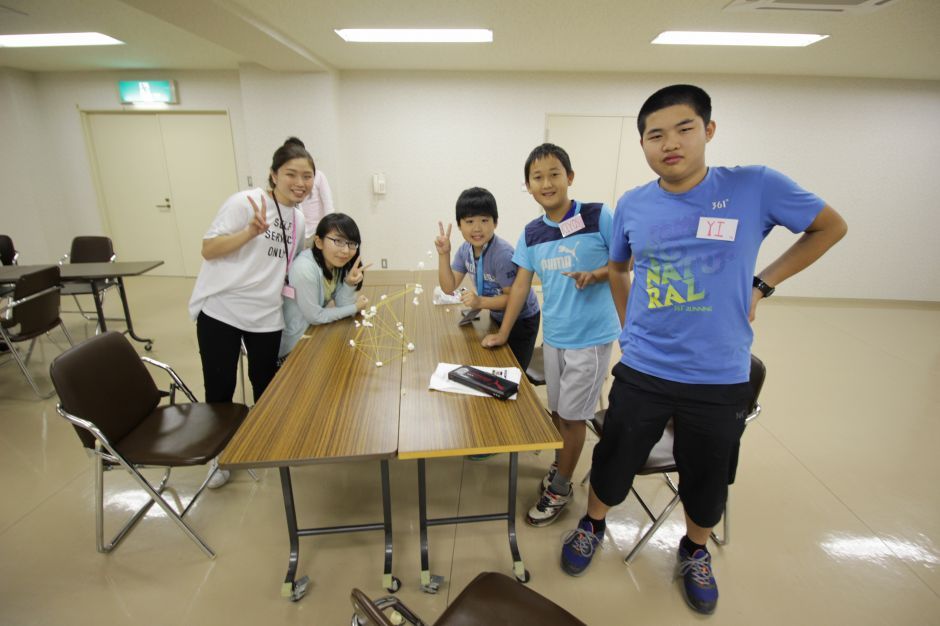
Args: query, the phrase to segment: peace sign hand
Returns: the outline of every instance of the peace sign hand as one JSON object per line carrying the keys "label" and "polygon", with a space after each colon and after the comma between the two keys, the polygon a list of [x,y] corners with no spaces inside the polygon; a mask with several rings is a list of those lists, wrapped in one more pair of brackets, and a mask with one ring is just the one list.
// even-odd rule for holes
{"label": "peace sign hand", "polygon": [[247,227],[247,229],[252,238],[257,236],[267,231],[268,225],[266,218],[266,212],[267,210],[265,196],[261,194],[261,204],[260,208],[249,195],[248,199],[253,211],[253,216]]}
{"label": "peace sign hand", "polygon": [[439,255],[449,255],[451,251],[450,237],[452,228],[452,224],[448,224],[446,231],[444,229],[443,223],[439,221],[439,236],[435,238],[435,246]]}
{"label": "peace sign hand", "polygon": [[344,280],[347,285],[354,286],[362,282],[364,275],[364,271],[370,267],[373,263],[363,266],[361,257],[358,257],[355,262],[348,272]]}

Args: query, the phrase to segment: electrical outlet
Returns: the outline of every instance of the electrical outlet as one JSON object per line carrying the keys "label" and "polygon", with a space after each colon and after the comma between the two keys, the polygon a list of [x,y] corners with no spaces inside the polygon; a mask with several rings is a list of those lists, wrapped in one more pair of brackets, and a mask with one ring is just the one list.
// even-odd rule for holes
{"label": "electrical outlet", "polygon": [[383,269],[387,269],[388,265],[387,259],[383,258],[381,260],[381,268]]}

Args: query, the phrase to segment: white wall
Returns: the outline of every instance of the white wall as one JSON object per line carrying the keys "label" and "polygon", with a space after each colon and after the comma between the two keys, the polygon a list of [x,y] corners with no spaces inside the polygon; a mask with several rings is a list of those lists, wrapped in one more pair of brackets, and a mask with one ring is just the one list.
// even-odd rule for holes
{"label": "white wall", "polygon": [[[940,159],[940,82],[720,76],[583,75],[480,73],[355,72],[340,77],[341,181],[334,183],[346,198],[344,209],[357,219],[364,234],[364,256],[369,262],[388,257],[391,268],[408,269],[428,259],[438,220],[452,220],[454,201],[461,190],[476,184],[494,192],[500,208],[499,234],[514,241],[524,223],[540,212],[536,203],[520,190],[523,164],[529,150],[542,141],[546,114],[635,115],[644,99],[657,88],[675,82],[695,82],[711,92],[719,132],[707,149],[711,165],[763,163],[777,168],[820,195],[847,218],[850,234],[817,267],[788,281],[781,294],[833,297],[940,300],[940,247],[935,243],[940,224],[935,168]],[[759,265],[765,264],[796,238],[788,233],[775,231],[769,238]],[[370,175],[377,171],[386,172],[388,193],[385,197],[371,194]],[[571,193],[577,198],[577,179]]]}
{"label": "white wall", "polygon": [[[436,261],[429,256],[438,220],[452,220],[455,198],[466,186],[481,185],[495,192],[501,212],[498,232],[511,241],[541,209],[521,189],[524,157],[544,138],[546,114],[634,115],[647,94],[666,84],[683,80],[700,84],[712,93],[719,133],[708,149],[710,164],[764,163],[782,170],[845,214],[850,226],[849,236],[812,270],[789,281],[780,292],[791,295],[940,301],[940,248],[934,243],[940,227],[934,167],[940,160],[940,82],[721,76],[676,76],[601,74],[390,72],[352,72],[340,74],[277,74],[247,65],[238,72],[133,72],[133,77],[176,78],[184,110],[228,110],[232,121],[240,185],[263,182],[272,152],[290,134],[302,137],[329,178],[340,210],[355,216],[363,231],[366,261],[388,258],[391,268],[407,269]],[[0,70],[0,130],[0,180],[7,195],[0,207],[0,232],[10,232],[28,262],[56,259],[74,235],[102,232],[78,109],[117,110],[116,81],[127,72],[39,74]],[[765,246],[762,264],[795,239],[786,232],[774,232]],[[371,194],[371,173],[386,172],[388,195]]]}
{"label": "white wall", "polygon": [[56,155],[40,113],[40,99],[35,74],[0,67],[0,144],[0,187],[3,191],[3,198],[0,202],[0,233],[9,235],[20,252],[20,264],[48,262],[54,253],[48,246],[47,235],[60,229],[52,212],[42,208],[49,206],[57,180]]}
{"label": "white wall", "polygon": [[[296,136],[302,140],[313,157],[318,169],[323,170],[332,184],[338,165],[337,149],[339,138],[339,125],[337,121],[334,77],[327,73],[275,73],[256,65],[242,65],[239,72],[241,94],[246,132],[248,167],[256,186],[265,186],[274,151],[290,136]],[[342,199],[334,188],[335,202],[339,203]]]}

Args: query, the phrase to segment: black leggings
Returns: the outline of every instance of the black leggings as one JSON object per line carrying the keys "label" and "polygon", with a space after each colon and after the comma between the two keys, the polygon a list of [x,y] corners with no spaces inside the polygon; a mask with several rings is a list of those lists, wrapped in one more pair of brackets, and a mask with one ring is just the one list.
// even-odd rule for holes
{"label": "black leggings", "polygon": [[200,312],[197,321],[197,336],[204,379],[206,402],[231,402],[235,393],[237,366],[242,342],[244,342],[248,357],[248,370],[253,392],[254,401],[257,402],[277,371],[277,358],[280,345],[281,331],[256,333],[244,331],[220,321]]}

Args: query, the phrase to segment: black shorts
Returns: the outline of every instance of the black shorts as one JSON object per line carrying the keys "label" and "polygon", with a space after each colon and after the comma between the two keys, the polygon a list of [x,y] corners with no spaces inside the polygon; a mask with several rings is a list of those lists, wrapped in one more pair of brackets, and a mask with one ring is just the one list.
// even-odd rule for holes
{"label": "black shorts", "polygon": [[723,514],[729,483],[735,469],[739,443],[752,400],[752,392],[748,382],[724,385],[689,384],[673,382],[643,373],[618,362],[613,370],[614,380],[601,439],[594,449],[591,476],[592,489],[604,504],[614,506],[622,502],[629,493],[635,475],[643,466],[653,447],[659,440],[669,419],[674,418],[674,454],[679,474],[679,493],[687,514],[695,524],[707,528],[715,526]]}

